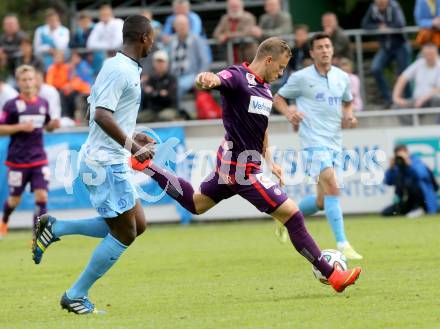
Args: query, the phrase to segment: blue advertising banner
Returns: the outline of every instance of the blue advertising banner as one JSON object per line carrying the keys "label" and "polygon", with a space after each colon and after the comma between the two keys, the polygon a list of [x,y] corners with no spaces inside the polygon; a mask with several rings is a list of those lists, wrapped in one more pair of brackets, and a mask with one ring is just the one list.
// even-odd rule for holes
{"label": "blue advertising banner", "polygon": [[[62,132],[58,133],[45,134],[44,141],[49,163],[50,175],[48,210],[74,209],[90,208],[89,194],[77,173],[77,163],[80,149],[87,137],[87,132]],[[156,140],[158,144],[156,150],[155,163],[170,170],[175,171],[177,162],[179,158],[179,153],[184,154],[185,150],[184,139],[184,129],[180,127],[174,127],[151,129],[139,127],[138,130],[144,131]],[[143,200],[143,204],[169,204],[174,202],[151,178],[142,173],[135,173],[135,181],[138,185],[138,192]],[[0,187],[0,200],[2,205],[8,195],[8,169],[4,163],[6,159],[9,137],[0,137],[0,178],[2,183]],[[18,210],[34,210],[34,198],[28,186],[23,194],[21,203]]]}

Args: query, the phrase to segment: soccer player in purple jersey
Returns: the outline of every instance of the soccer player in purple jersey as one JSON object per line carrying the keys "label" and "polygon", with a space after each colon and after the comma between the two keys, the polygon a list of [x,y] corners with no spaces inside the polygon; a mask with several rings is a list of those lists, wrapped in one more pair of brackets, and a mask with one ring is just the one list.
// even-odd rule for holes
{"label": "soccer player in purple jersey", "polygon": [[196,79],[196,86],[205,89],[218,89],[221,93],[223,108],[223,121],[226,132],[225,138],[218,150],[216,170],[201,185],[196,193],[189,183],[148,161],[141,163],[132,158],[132,165],[134,169],[143,171],[150,176],[172,197],[193,214],[202,214],[221,201],[237,194],[252,203],[257,209],[270,215],[275,219],[283,223],[289,234],[292,243],[298,252],[319,269],[336,291],[341,292],[356,281],[361,271],[360,267],[346,271],[334,270],[321,255],[321,251],[308,232],[304,223],[304,217],[293,200],[289,199],[279,185],[264,177],[260,167],[262,155],[266,158],[267,164],[282,183],[282,170],[277,164],[273,163],[268,153],[268,119],[272,105],[272,96],[269,83],[281,76],[291,56],[291,50],[284,40],[273,37],[262,42],[252,63],[232,66],[216,74],[209,72],[200,73]]}
{"label": "soccer player in purple jersey", "polygon": [[43,145],[43,130],[52,131],[59,127],[59,121],[51,120],[47,101],[37,96],[36,72],[32,66],[24,65],[17,68],[16,73],[16,79],[20,92],[19,96],[10,100],[4,105],[2,115],[0,119],[0,135],[11,135],[6,163],[8,167],[8,179],[9,195],[3,206],[3,215],[0,227],[0,237],[7,234],[8,221],[11,214],[21,201],[21,196],[26,186],[30,182],[31,190],[35,195],[34,233],[37,217],[45,213],[48,194],[49,170],[47,157]]}

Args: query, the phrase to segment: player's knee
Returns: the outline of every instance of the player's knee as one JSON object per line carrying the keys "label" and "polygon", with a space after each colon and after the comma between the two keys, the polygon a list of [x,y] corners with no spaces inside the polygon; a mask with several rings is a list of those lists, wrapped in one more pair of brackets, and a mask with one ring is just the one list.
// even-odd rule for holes
{"label": "player's knee", "polygon": [[21,197],[19,196],[11,196],[10,198],[9,196],[7,203],[8,201],[8,205],[12,208],[16,208],[19,204],[21,200]]}
{"label": "player's knee", "polygon": [[48,195],[46,191],[40,190],[35,192],[35,202],[40,203],[47,203],[48,199]]}

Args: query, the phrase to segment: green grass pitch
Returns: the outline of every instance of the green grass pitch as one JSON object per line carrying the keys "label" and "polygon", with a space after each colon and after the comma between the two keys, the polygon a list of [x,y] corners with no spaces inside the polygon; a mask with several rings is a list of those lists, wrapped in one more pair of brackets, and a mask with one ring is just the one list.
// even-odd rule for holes
{"label": "green grass pitch", "polygon": [[[128,329],[132,328],[177,329],[285,329],[290,328],[325,329],[440,328],[439,272],[440,268],[439,246],[440,217],[433,217],[411,220],[406,218],[386,220],[375,217],[366,217],[346,220],[347,232],[354,246],[364,255],[365,259],[348,265],[362,265],[363,272],[357,284],[341,294],[334,293],[331,288],[320,283],[313,277],[310,265],[294,251],[290,244],[281,245],[274,236],[274,224],[269,221],[258,221],[192,225],[187,227],[176,225],[153,225],[123,256],[114,268],[94,286],[89,296],[98,308],[107,310],[108,314],[101,316],[75,316],[59,309],[59,298],[80,273],[98,240],[91,238],[67,237],[50,247],[39,267],[32,263],[29,244],[30,232],[12,232],[0,245],[0,329],[27,328],[59,328]],[[326,221],[313,219],[306,224],[322,248],[334,248],[334,242]]]}

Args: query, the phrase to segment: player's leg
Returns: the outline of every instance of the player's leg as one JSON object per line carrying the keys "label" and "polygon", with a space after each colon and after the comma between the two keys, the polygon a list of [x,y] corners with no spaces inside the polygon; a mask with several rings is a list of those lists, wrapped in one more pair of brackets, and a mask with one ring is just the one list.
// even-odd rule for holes
{"label": "player's leg", "polygon": [[12,169],[12,168],[8,170],[8,185],[9,195],[7,199],[4,203],[3,208],[2,222],[0,224],[0,239],[8,234],[8,224],[10,216],[16,208],[21,202],[21,196],[28,182],[29,176],[29,169]]}
{"label": "player's leg", "polygon": [[[305,169],[305,177],[310,177],[315,180],[319,175],[321,166],[321,162],[325,156],[325,151],[321,148],[307,148],[301,151],[301,160],[303,161]],[[299,203],[299,208],[304,216],[310,216],[323,209],[322,202],[320,203],[319,195],[317,194],[305,196]]]}
{"label": "player's leg", "polygon": [[319,177],[318,188],[318,199],[323,203],[325,214],[336,240],[338,249],[349,259],[362,259],[362,256],[355,251],[346,238],[344,224],[343,215],[340,203],[339,188],[337,182],[336,170],[331,167],[326,167],[321,173]]}

